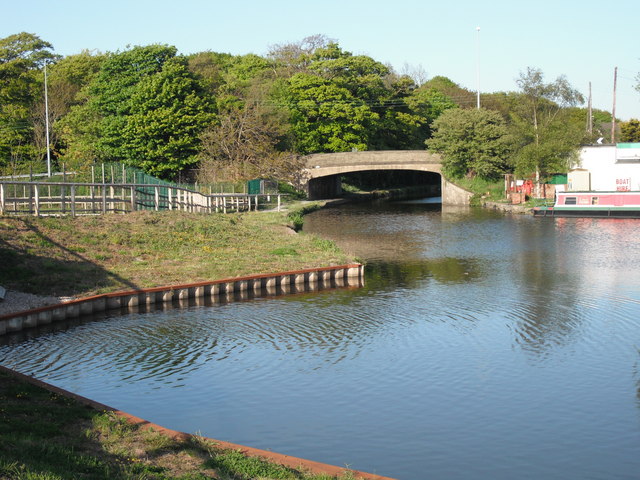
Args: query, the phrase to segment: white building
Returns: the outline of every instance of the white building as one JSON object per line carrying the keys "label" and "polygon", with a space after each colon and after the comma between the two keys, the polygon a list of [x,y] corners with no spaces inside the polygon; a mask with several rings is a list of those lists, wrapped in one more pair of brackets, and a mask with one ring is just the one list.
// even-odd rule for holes
{"label": "white building", "polygon": [[621,143],[614,145],[598,145],[581,147],[579,164],[568,173],[568,190],[577,191],[640,191],[640,143]]}

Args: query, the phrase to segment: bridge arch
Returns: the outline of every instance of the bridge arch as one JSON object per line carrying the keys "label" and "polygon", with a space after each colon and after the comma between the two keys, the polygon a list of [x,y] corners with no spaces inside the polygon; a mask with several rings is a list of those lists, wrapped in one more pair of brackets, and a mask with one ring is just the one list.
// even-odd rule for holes
{"label": "bridge arch", "polygon": [[397,170],[429,172],[440,175],[442,198],[443,204],[468,204],[470,197],[469,193],[446,181],[442,175],[442,163],[440,155],[424,150],[408,150],[406,151],[373,151],[314,154],[305,157],[305,167],[303,173],[303,187],[311,199],[324,198],[330,197],[340,193],[340,177],[345,174],[365,171],[388,170],[386,171]]}

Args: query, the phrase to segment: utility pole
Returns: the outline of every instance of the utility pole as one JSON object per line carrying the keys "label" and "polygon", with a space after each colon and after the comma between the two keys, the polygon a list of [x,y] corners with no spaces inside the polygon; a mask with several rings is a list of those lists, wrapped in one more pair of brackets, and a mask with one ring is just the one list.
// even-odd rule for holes
{"label": "utility pole", "polygon": [[592,85],[590,81],[589,83],[589,87],[588,108],[587,129],[587,131],[591,136],[593,133],[593,125],[592,104]]}
{"label": "utility pole", "polygon": [[616,103],[616,97],[617,75],[617,67],[615,67],[614,72],[614,76],[613,97],[612,118],[611,141],[614,145],[616,143],[615,138],[616,119],[615,115]]}

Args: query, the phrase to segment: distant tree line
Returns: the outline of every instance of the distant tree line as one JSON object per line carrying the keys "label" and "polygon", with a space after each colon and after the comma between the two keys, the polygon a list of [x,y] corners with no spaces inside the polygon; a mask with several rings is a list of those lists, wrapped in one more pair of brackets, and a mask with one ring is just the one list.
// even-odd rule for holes
{"label": "distant tree line", "polygon": [[[0,40],[0,174],[46,171],[46,109],[50,126],[49,146],[55,167],[80,168],[95,162],[122,162],[168,180],[196,168],[200,182],[266,177],[292,180],[299,171],[301,154],[363,150],[422,149],[426,147],[443,153],[446,173],[452,176],[477,176],[491,180],[507,172],[538,176],[565,169],[575,147],[604,135],[612,115],[603,111],[593,111],[593,133],[586,133],[587,115],[582,96],[562,77],[545,84],[542,72],[529,68],[517,81],[519,92],[501,92],[481,95],[482,108],[477,110],[475,94],[441,75],[425,81],[423,71],[403,75],[368,56],[349,53],[324,35],[311,36],[299,42],[273,46],[267,55],[234,55],[209,51],[181,56],[172,45],[134,46],[123,51],[102,53],[86,51],[65,57],[55,54],[53,46],[36,35],[22,32]],[[639,121],[633,120],[621,127],[629,141],[640,141]],[[44,97],[45,68],[47,76],[48,106]]]}

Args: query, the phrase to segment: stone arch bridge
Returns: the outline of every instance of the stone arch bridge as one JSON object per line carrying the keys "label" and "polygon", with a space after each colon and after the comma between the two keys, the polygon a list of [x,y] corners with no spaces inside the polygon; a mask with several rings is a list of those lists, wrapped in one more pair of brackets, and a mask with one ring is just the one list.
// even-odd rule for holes
{"label": "stone arch bridge", "polygon": [[428,172],[437,175],[440,185],[440,190],[443,204],[450,205],[468,205],[472,194],[448,182],[441,174],[441,157],[437,154],[424,150],[408,150],[404,151],[376,151],[346,152],[322,154],[313,154],[305,157],[305,165],[302,185],[307,192],[310,199],[333,198],[342,194],[340,176],[354,172],[373,171],[407,171]]}

